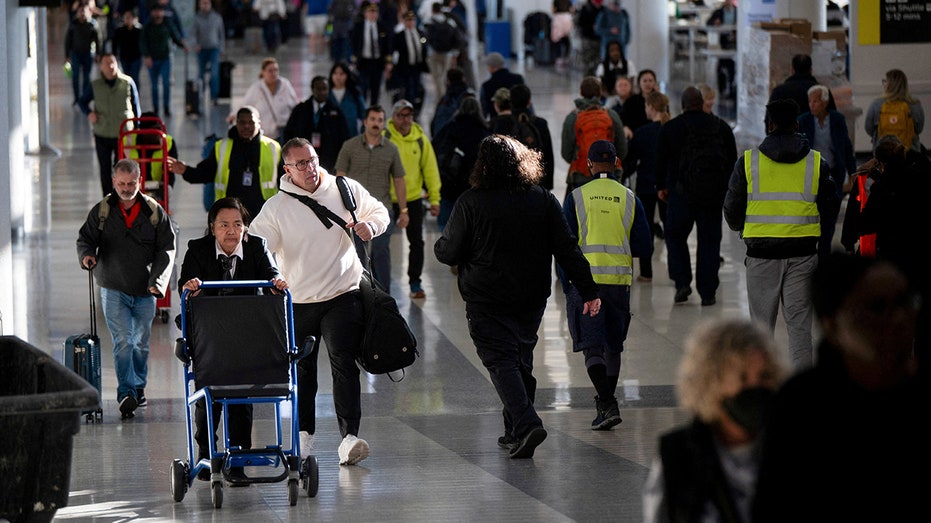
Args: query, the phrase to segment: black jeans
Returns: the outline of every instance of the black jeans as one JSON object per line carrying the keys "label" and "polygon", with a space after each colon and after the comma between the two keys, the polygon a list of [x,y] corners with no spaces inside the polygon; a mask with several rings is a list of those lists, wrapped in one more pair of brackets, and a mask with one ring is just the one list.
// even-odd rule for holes
{"label": "black jeans", "polygon": [[112,178],[112,169],[118,158],[118,138],[105,138],[94,134],[96,152],[99,164],[100,180],[104,198],[113,191]]}
{"label": "black jeans", "polygon": [[537,333],[544,310],[543,308],[529,312],[517,312],[509,315],[474,311],[467,311],[468,327],[479,357],[489,373],[492,382],[503,404],[505,436],[513,440],[522,438],[533,428],[542,426],[542,421],[534,409],[536,381],[532,374],[533,366],[533,351],[538,339]]}
{"label": "black jeans", "polygon": [[[425,214],[424,206],[422,200],[419,199],[407,202],[409,222],[404,230],[409,244],[408,275],[410,284],[412,288],[420,285],[424,262],[424,250],[423,225]],[[398,204],[393,204],[394,216],[399,216],[400,209]]]}
{"label": "black jeans", "polygon": [[[253,405],[229,405],[229,443],[231,447],[239,446],[247,450],[252,447],[251,431],[253,422]],[[216,440],[216,434],[221,414],[222,407],[218,404],[213,404],[213,424],[212,431],[208,432],[205,401],[201,400],[196,403],[194,414],[195,432],[194,437],[199,449],[198,458],[209,458],[209,434]]]}
{"label": "black jeans", "polygon": [[334,405],[340,432],[343,437],[349,434],[358,435],[361,416],[361,398],[360,371],[355,359],[360,349],[364,328],[363,312],[360,292],[358,290],[345,293],[325,302],[294,304],[294,323],[296,344],[301,347],[306,337],[311,334],[317,337],[317,342],[312,353],[298,362],[299,427],[301,431],[315,433],[315,399],[318,387],[317,376],[317,358],[321,339],[326,344],[332,372]]}

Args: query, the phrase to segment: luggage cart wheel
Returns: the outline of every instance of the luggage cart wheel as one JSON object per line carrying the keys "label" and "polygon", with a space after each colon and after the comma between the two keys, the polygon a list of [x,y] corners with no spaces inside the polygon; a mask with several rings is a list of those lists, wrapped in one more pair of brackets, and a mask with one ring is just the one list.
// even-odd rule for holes
{"label": "luggage cart wheel", "polygon": [[175,502],[182,502],[188,488],[188,469],[185,463],[181,459],[176,459],[171,463],[170,470],[170,490],[172,497]]}
{"label": "luggage cart wheel", "polygon": [[222,507],[223,499],[223,489],[222,482],[218,481],[211,484],[211,498],[214,508],[218,509]]}
{"label": "luggage cart wheel", "polygon": [[318,491],[319,482],[318,471],[318,463],[315,456],[309,456],[303,461],[301,472],[302,486],[309,497],[315,497]]}
{"label": "luggage cart wheel", "polygon": [[290,506],[294,506],[297,504],[299,488],[298,487],[298,479],[289,479],[288,482],[288,498]]}

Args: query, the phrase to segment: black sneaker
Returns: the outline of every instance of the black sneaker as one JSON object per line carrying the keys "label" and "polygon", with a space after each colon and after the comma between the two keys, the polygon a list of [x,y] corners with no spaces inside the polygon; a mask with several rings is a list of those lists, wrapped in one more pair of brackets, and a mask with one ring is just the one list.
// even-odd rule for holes
{"label": "black sneaker", "polygon": [[250,486],[249,478],[245,475],[243,467],[231,467],[228,473],[228,479],[227,483],[229,487],[246,487]]}
{"label": "black sneaker", "polygon": [[677,288],[674,299],[675,303],[683,303],[687,301],[689,296],[692,292],[692,288],[688,287]]}
{"label": "black sneaker", "polygon": [[654,235],[657,239],[664,240],[665,238],[664,232],[662,227],[660,223],[656,222],[654,224]]}
{"label": "black sneaker", "polygon": [[616,398],[612,398],[606,401],[601,401],[596,395],[595,399],[596,409],[596,417],[592,423],[592,430],[609,430],[622,422],[619,412],[619,407]]}
{"label": "black sneaker", "polygon": [[512,459],[524,459],[533,457],[535,448],[543,442],[547,436],[546,430],[542,427],[534,427],[522,438],[520,442],[511,449],[509,456]]}
{"label": "black sneaker", "polygon": [[498,446],[503,449],[511,451],[517,443],[518,445],[518,441],[513,439],[508,436],[500,436],[497,441]]}
{"label": "black sneaker", "polygon": [[716,304],[716,300],[714,296],[709,298],[703,298],[701,301],[701,305],[704,306],[712,306]]}
{"label": "black sneaker", "polygon": [[147,400],[145,396],[144,389],[139,387],[136,391],[137,407],[147,407]]}
{"label": "black sneaker", "polygon": [[119,409],[121,413],[121,419],[126,419],[134,417],[134,412],[138,405],[136,399],[131,395],[127,395],[121,399],[119,405]]}

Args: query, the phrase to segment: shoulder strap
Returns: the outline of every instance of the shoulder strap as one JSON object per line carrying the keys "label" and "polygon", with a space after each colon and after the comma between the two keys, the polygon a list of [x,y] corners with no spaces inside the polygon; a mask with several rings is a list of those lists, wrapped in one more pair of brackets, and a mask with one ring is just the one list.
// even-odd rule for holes
{"label": "shoulder strap", "polygon": [[342,227],[351,238],[352,234],[346,227],[346,221],[310,197],[289,192],[279,188],[279,192],[286,194],[296,199],[310,208],[326,228],[330,229],[334,222]]}
{"label": "shoulder strap", "polygon": [[[106,196],[98,205],[98,230],[104,230],[104,224],[108,218],[110,211],[109,196]],[[159,216],[157,211],[158,205],[157,201],[143,193],[140,193],[150,210],[149,219],[153,227],[157,227],[159,220]]]}

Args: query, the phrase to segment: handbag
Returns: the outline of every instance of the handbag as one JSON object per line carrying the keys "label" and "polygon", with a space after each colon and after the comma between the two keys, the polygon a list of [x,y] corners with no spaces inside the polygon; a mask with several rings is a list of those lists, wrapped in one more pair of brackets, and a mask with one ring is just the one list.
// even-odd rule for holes
{"label": "handbag", "polygon": [[[370,272],[368,258],[363,259],[363,272],[359,285],[363,307],[364,321],[363,338],[359,352],[356,356],[357,363],[369,374],[388,374],[391,381],[401,381],[404,376],[404,369],[414,363],[419,353],[417,349],[417,340],[399,309],[396,300],[377,283]],[[354,232],[346,227],[346,221],[312,198],[280,190],[280,191],[297,199],[309,207],[328,229],[336,222],[349,236],[354,243]],[[350,188],[343,176],[337,176],[336,181],[344,204],[352,216],[353,221],[357,221],[355,214],[356,204]],[[401,371],[401,376],[396,379],[390,373]]]}

